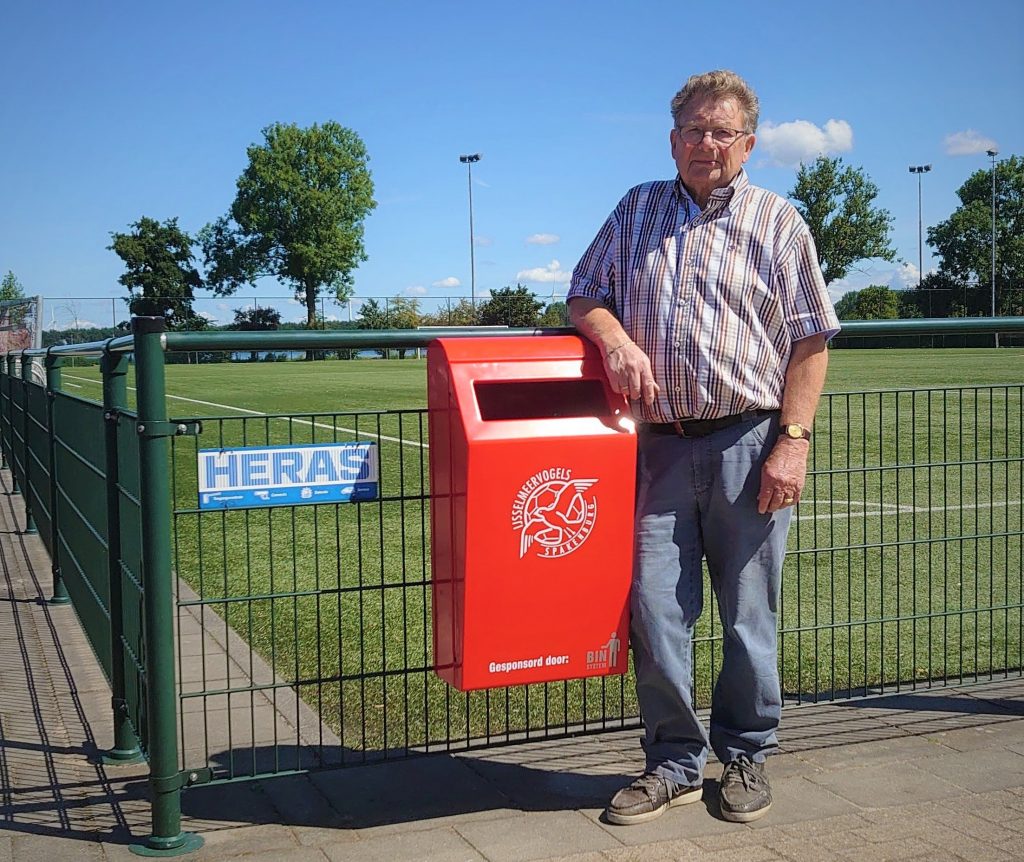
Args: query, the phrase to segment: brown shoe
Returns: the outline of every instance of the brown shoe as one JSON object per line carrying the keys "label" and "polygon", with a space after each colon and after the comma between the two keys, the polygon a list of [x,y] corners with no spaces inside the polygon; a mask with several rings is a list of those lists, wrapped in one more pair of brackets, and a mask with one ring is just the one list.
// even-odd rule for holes
{"label": "brown shoe", "polygon": [[605,812],[608,822],[618,825],[630,825],[650,821],[661,815],[667,808],[699,801],[702,796],[702,786],[677,786],[657,773],[645,773],[614,795]]}
{"label": "brown shoe", "polygon": [[746,755],[741,756],[725,765],[720,784],[720,808],[723,819],[734,822],[748,822],[758,819],[767,813],[772,803],[771,789],[764,763],[754,761]]}

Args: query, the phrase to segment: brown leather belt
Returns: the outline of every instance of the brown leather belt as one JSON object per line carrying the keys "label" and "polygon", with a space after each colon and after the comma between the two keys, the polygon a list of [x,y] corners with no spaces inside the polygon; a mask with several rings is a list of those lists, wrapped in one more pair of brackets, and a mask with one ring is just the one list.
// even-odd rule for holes
{"label": "brown leather belt", "polygon": [[666,423],[645,423],[642,427],[651,433],[678,436],[686,438],[697,438],[707,436],[715,432],[743,422],[769,415],[778,413],[779,410],[755,409],[714,419],[702,420],[678,420]]}

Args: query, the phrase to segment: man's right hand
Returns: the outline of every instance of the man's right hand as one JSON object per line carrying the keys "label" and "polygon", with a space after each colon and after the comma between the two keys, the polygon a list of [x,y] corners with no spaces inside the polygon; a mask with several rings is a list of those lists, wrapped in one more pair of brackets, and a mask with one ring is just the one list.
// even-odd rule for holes
{"label": "man's right hand", "polygon": [[645,404],[652,405],[661,390],[655,381],[650,361],[646,354],[633,342],[628,339],[604,354],[604,365],[607,376],[614,391],[625,395],[631,400],[643,399]]}

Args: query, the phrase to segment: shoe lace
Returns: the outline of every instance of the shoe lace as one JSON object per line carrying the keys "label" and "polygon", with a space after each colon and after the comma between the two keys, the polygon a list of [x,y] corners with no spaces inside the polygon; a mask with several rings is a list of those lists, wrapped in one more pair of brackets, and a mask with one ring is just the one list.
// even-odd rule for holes
{"label": "shoe lace", "polygon": [[744,789],[748,791],[761,785],[763,777],[753,761],[744,755],[728,763],[723,778],[723,784],[729,784],[742,783]]}
{"label": "shoe lace", "polygon": [[665,781],[660,775],[653,773],[645,773],[633,782],[632,787],[637,790],[641,790],[652,800],[657,800],[660,792],[664,790],[665,786]]}

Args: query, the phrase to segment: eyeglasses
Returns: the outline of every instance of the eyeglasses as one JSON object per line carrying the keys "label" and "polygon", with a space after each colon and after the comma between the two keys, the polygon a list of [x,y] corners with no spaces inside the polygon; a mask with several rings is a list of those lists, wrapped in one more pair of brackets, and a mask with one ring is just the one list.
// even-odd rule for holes
{"label": "eyeglasses", "polygon": [[692,145],[699,145],[706,135],[710,135],[714,144],[724,148],[731,146],[739,137],[750,133],[746,131],[724,127],[709,129],[704,129],[694,126],[689,126],[684,128],[676,127],[676,131],[685,144]]}

